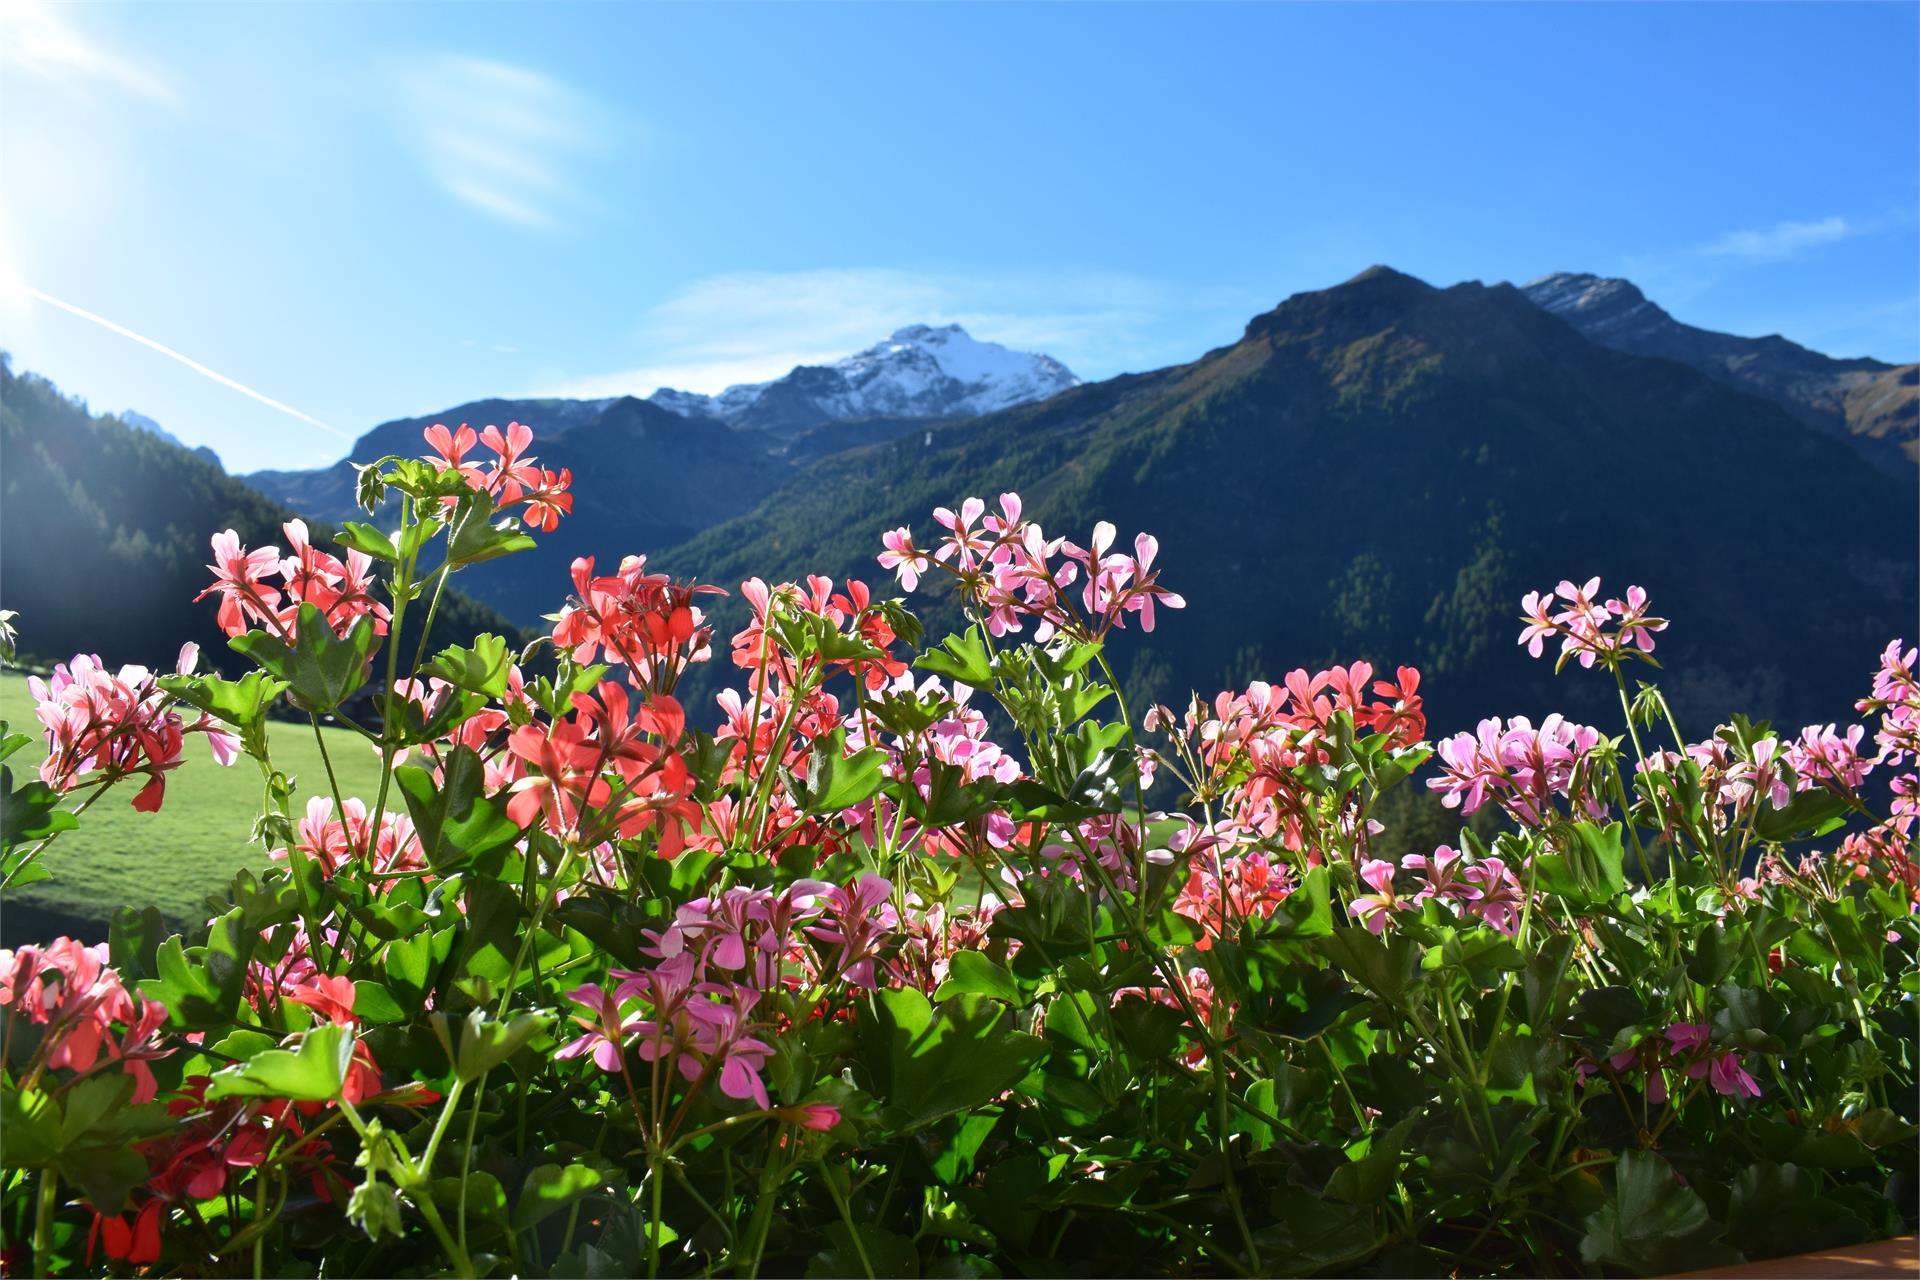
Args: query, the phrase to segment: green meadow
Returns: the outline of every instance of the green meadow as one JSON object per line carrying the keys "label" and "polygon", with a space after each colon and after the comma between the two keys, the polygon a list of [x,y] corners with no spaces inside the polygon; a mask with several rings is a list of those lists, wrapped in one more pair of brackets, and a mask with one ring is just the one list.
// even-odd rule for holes
{"label": "green meadow", "polygon": [[[165,803],[157,814],[138,813],[130,805],[139,784],[133,780],[108,792],[80,816],[80,828],[60,834],[46,852],[44,864],[53,877],[9,896],[0,907],[0,941],[12,946],[64,931],[94,941],[105,937],[107,923],[120,905],[157,906],[176,927],[198,923],[206,917],[206,896],[222,892],[237,869],[267,865],[267,852],[247,839],[263,798],[258,766],[245,755],[225,769],[214,763],[203,739],[189,735],[185,762],[169,775]],[[326,774],[311,729],[293,722],[275,722],[270,729],[276,762],[293,777],[297,796],[327,793]],[[372,798],[378,787],[379,760],[365,740],[344,729],[322,730],[344,795]],[[0,674],[0,717],[21,732],[39,733],[25,676],[9,671]],[[21,750],[9,763],[18,775],[36,770],[42,755],[37,743]]]}

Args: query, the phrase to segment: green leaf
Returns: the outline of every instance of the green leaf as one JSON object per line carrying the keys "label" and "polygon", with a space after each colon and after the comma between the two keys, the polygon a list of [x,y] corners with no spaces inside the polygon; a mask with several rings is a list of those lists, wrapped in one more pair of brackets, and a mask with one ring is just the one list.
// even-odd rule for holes
{"label": "green leaf", "polygon": [[172,675],[160,677],[156,683],[181,701],[244,731],[256,731],[262,727],[272,704],[288,686],[286,681],[270,677],[266,672],[255,670],[236,681],[210,675]]}
{"label": "green leaf", "polygon": [[131,1098],[135,1085],[134,1077],[122,1072],[84,1078],[67,1091],[60,1101],[62,1109],[60,1145],[63,1149],[81,1141],[94,1126],[124,1105]]}
{"label": "green leaf", "polygon": [[587,1164],[560,1165],[548,1163],[537,1166],[529,1171],[512,1211],[511,1226],[517,1232],[526,1230],[591,1193],[608,1185],[607,1175]]}
{"label": "green leaf", "polygon": [[111,963],[125,980],[155,975],[157,950],[166,933],[166,922],[158,909],[150,906],[138,911],[129,905],[117,909],[109,927],[109,951]]}
{"label": "green leaf", "polygon": [[928,774],[927,793],[923,796],[918,787],[905,788],[899,799],[909,815],[926,826],[935,828],[954,826],[992,811],[996,807],[995,798],[988,789],[969,784],[960,768],[935,759],[926,759],[925,764]]}
{"label": "green leaf", "polygon": [[490,522],[479,513],[460,522],[449,546],[448,563],[455,568],[533,549],[538,545],[535,539],[520,530],[517,521],[509,520]]}
{"label": "green leaf", "polygon": [[915,1280],[919,1275],[918,1254],[908,1237],[860,1222],[851,1231],[842,1223],[834,1222],[825,1230],[832,1247],[813,1255],[804,1274],[808,1280],[827,1280],[838,1277],[859,1278],[872,1277],[876,1280]]}
{"label": "green leaf", "polygon": [[1755,836],[1761,841],[1782,843],[1820,838],[1844,824],[1848,811],[1847,801],[1841,796],[1822,787],[1796,794],[1784,809],[1775,809],[1769,804],[1762,804],[1755,816],[1753,827]]}
{"label": "green leaf", "polygon": [[990,690],[993,683],[992,669],[986,647],[976,631],[970,631],[962,635],[949,635],[941,647],[922,654],[913,665],[917,668],[984,690]]}
{"label": "green leaf", "polygon": [[363,979],[355,981],[355,998],[353,1008],[356,1019],[375,1024],[395,1024],[407,1021],[409,1016],[384,985],[373,981]]}
{"label": "green leaf", "polygon": [[950,996],[972,993],[1003,1001],[1017,1008],[1025,1004],[1018,982],[1005,967],[982,952],[971,950],[963,950],[954,954],[950,962],[949,976],[936,993],[936,999],[944,1000]]}
{"label": "green leaf", "polygon": [[1527,1025],[1536,1028],[1544,1028],[1552,1024],[1558,1012],[1566,985],[1565,976],[1572,957],[1574,941],[1569,933],[1548,938],[1539,944],[1539,949],[1529,961],[1522,981]]}
{"label": "green leaf", "polygon": [[868,800],[878,792],[885,781],[882,769],[886,755],[876,748],[866,747],[851,754],[845,753],[845,732],[837,729],[816,741],[810,757],[805,782],[793,788],[806,813],[817,815],[839,812]]}
{"label": "green leaf", "polygon": [[508,816],[498,800],[485,794],[485,767],[478,754],[463,745],[442,754],[442,777],[437,782],[431,770],[409,765],[393,770],[429,865],[442,874],[460,869],[478,858],[516,843],[521,830]]}
{"label": "green leaf", "polygon": [[1087,805],[1071,802],[1031,779],[1021,779],[1007,785],[1003,793],[1007,813],[1017,822],[1072,822],[1099,815],[1101,810]]}
{"label": "green leaf", "polygon": [[1660,1275],[1736,1262],[1740,1255],[1717,1242],[1725,1230],[1711,1219],[1706,1205],[1690,1187],[1682,1186],[1665,1160],[1650,1152],[1631,1150],[1622,1153],[1615,1164],[1615,1187],[1609,1202],[1589,1216],[1580,1254],[1588,1262],[1612,1264],[1642,1275]]}
{"label": "green leaf", "polygon": [[11,1167],[44,1167],[54,1162],[62,1147],[62,1124],[60,1108],[53,1098],[37,1089],[19,1089],[9,1086],[0,1089],[0,1127],[6,1134],[6,1164]]}
{"label": "green leaf", "polygon": [[277,678],[286,681],[294,699],[308,711],[331,712],[366,682],[372,654],[379,644],[370,614],[355,619],[344,638],[337,637],[319,609],[310,603],[300,605],[295,624],[295,644],[291,647],[266,632],[255,630],[231,639],[228,645]]}
{"label": "green leaf", "polygon": [[434,1201],[447,1213],[458,1213],[464,1208],[466,1218],[501,1225],[507,1223],[507,1202],[504,1190],[493,1173],[472,1169],[465,1179],[449,1176],[434,1178],[429,1185]]}
{"label": "green leaf", "polygon": [[[10,768],[0,764],[0,794],[4,794],[4,803],[0,805],[0,848],[10,851],[17,846],[35,843],[59,831],[75,829],[79,824],[76,816],[59,808],[61,795],[47,784],[36,779],[19,788],[15,788]],[[14,881],[14,862],[9,859],[5,866],[5,880],[10,883]]]}
{"label": "green leaf", "polygon": [[886,1102],[898,1129],[918,1128],[949,1114],[983,1105],[1007,1090],[1046,1055],[1046,1044],[1041,1038],[1012,1030],[1013,1014],[1006,1006],[978,995],[959,995],[934,1006],[918,990],[900,989],[875,992],[868,1015],[871,1029],[867,1052],[878,1095]]}
{"label": "green leaf", "polygon": [[247,1061],[214,1074],[205,1096],[210,1100],[227,1097],[272,1097],[303,1101],[324,1101],[334,1099],[341,1091],[354,1048],[354,1040],[349,1028],[326,1022],[304,1032],[296,1051],[277,1049],[259,1053]]}
{"label": "green leaf", "polygon": [[1724,920],[1695,933],[1693,940],[1693,953],[1686,962],[1687,975],[1704,986],[1713,987],[1722,982],[1742,959],[1747,957],[1751,946],[1749,925],[1736,920],[1730,928]]}
{"label": "green leaf", "polygon": [[965,1182],[973,1173],[975,1157],[1000,1120],[1000,1114],[983,1112],[952,1117],[916,1135],[915,1142],[937,1181],[946,1186],[955,1186]]}
{"label": "green leaf", "polygon": [[1815,1176],[1794,1165],[1755,1164],[1741,1171],[1734,1179],[1728,1213],[1729,1234],[1749,1259],[1756,1260],[1788,1254],[1810,1253],[1869,1240],[1871,1227],[1845,1207],[1821,1197]]}
{"label": "green leaf", "polygon": [[1159,1001],[1130,997],[1122,999],[1112,1007],[1111,1017],[1128,1052],[1140,1063],[1155,1062],[1171,1056],[1184,1041],[1185,1014]]}
{"label": "green leaf", "polygon": [[147,1182],[151,1175],[147,1161],[140,1153],[125,1146],[88,1145],[61,1153],[58,1165],[62,1175],[81,1190],[93,1206],[102,1213],[117,1214],[134,1188]]}
{"label": "green leaf", "polygon": [[1392,1004],[1398,1004],[1420,980],[1421,949],[1413,940],[1397,933],[1375,936],[1363,927],[1336,928],[1331,935],[1316,942],[1315,946],[1354,981]]}
{"label": "green leaf", "polygon": [[506,886],[490,879],[475,879],[463,885],[466,916],[453,969],[454,980],[481,978],[491,982],[505,982],[511,970],[523,911],[519,897]]}
{"label": "green leaf", "polygon": [[1250,922],[1249,936],[1260,941],[1326,938],[1334,932],[1327,866],[1311,867],[1296,889],[1279,904],[1272,915],[1262,922]]}
{"label": "green leaf", "polygon": [[494,634],[481,634],[475,638],[472,649],[455,646],[446,647],[422,669],[422,676],[439,678],[461,689],[480,694],[496,700],[505,699],[511,664],[507,640]]}
{"label": "green leaf", "polygon": [[478,1079],[505,1061],[545,1029],[552,1020],[547,1014],[523,1012],[506,1021],[491,1019],[484,1009],[477,1008],[469,1012],[464,1022],[454,1063],[458,1078],[470,1082]]}
{"label": "green leaf", "polygon": [[356,521],[348,521],[343,524],[336,536],[336,541],[342,546],[359,551],[375,559],[389,563],[397,563],[399,558],[395,548],[394,540],[371,525]]}
{"label": "green leaf", "polygon": [[1576,839],[1565,849],[1541,854],[1534,860],[1538,886],[1577,905],[1590,905],[1608,901],[1625,889],[1622,840],[1625,828],[1618,822],[1602,827],[1582,819],[1570,825]]}
{"label": "green leaf", "polygon": [[434,977],[450,954],[456,933],[455,927],[447,926],[434,931],[424,927],[414,934],[394,940],[385,947],[382,962],[390,994],[412,1013],[420,1012]]}
{"label": "green leaf", "polygon": [[1275,1195],[1273,1207],[1277,1221],[1254,1234],[1264,1260],[1270,1257],[1282,1261],[1286,1274],[1308,1274],[1322,1270],[1337,1270],[1339,1265],[1361,1259],[1378,1248],[1383,1235],[1372,1208],[1323,1200],[1299,1189],[1290,1189],[1289,1194]]}
{"label": "green leaf", "polygon": [[1230,983],[1244,992],[1243,1018],[1249,1028],[1290,1040],[1305,1041],[1321,1036],[1350,1009],[1367,1003],[1339,970],[1298,962],[1279,963],[1262,948],[1252,947],[1240,952],[1246,959],[1245,975]]}
{"label": "green leaf", "polygon": [[1501,984],[1504,974],[1524,969],[1525,961],[1518,949],[1509,939],[1488,927],[1461,929],[1448,927],[1441,930],[1441,946],[1428,951],[1423,966],[1429,970],[1445,968],[1464,974],[1472,985],[1485,989]]}
{"label": "green leaf", "polygon": [[1376,1131],[1365,1157],[1336,1169],[1327,1183],[1325,1193],[1328,1197],[1356,1205],[1373,1205],[1382,1202],[1392,1189],[1400,1168],[1402,1153],[1416,1117],[1408,1116],[1385,1131]]}
{"label": "green leaf", "polygon": [[35,737],[29,734],[11,732],[9,722],[0,719],[0,760],[5,760],[35,741]]}

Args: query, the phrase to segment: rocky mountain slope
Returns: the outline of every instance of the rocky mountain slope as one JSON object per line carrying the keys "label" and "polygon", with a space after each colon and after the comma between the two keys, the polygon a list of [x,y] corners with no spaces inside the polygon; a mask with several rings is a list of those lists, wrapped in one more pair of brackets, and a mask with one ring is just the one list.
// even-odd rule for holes
{"label": "rocky mountain slope", "polygon": [[1766,397],[1814,428],[1851,441],[1864,457],[1894,474],[1911,471],[1920,454],[1920,364],[1894,365],[1870,358],[1838,359],[1805,348],[1778,335],[1749,338],[1706,330],[1677,321],[1627,280],[1580,273],[1556,273],[1528,283],[1523,290],[1534,302],[1571,323],[1591,340],[1621,351],[1679,361],[1728,386]]}

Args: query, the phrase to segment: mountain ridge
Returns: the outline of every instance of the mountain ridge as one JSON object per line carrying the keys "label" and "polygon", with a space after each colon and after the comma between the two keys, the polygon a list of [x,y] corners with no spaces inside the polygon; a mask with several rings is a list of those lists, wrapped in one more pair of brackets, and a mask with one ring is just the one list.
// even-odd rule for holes
{"label": "mountain ridge", "polygon": [[799,365],[780,378],[760,383],[734,385],[713,396],[661,387],[648,399],[677,412],[718,418],[731,424],[766,430],[778,436],[790,436],[826,422],[871,418],[937,418],[970,416],[1049,396],[1080,382],[1065,365],[1048,355],[1015,351],[996,343],[975,340],[959,325],[910,324],[897,329],[884,340],[829,365]]}
{"label": "mountain ridge", "polygon": [[[1436,286],[1385,268],[1327,289],[1296,294],[1249,322],[1240,340],[1180,366],[1079,386],[1043,401],[826,456],[797,471],[751,511],[650,556],[660,569],[724,583],[751,572],[773,580],[812,572],[876,582],[880,532],[901,523],[931,537],[930,508],[1015,488],[1051,534],[1082,538],[1097,518],[1159,536],[1165,581],[1188,597],[1190,609],[1164,616],[1153,648],[1124,632],[1113,647],[1131,699],[1182,698],[1339,660],[1420,666],[1438,726],[1453,728],[1472,715],[1563,710],[1606,716],[1613,689],[1552,676],[1511,646],[1520,595],[1571,574],[1600,573],[1612,589],[1639,581],[1677,626],[1660,645],[1680,662],[1664,687],[1687,712],[1736,706],[1804,721],[1845,715],[1858,678],[1889,637],[1912,628],[1914,488],[1874,469],[1839,440],[1809,430],[1778,405],[1722,385],[1679,362],[1624,353],[1593,342],[1510,284]],[[1797,510],[1809,492],[1845,496],[1852,523],[1753,546],[1754,512]],[[1769,613],[1765,634],[1721,625],[1750,611],[1780,580],[1819,599]],[[959,621],[950,605],[930,601],[930,633]],[[703,670],[689,696],[710,692],[731,673]],[[716,629],[736,625],[737,602],[721,603]]]}
{"label": "mountain ridge", "polygon": [[1558,272],[1531,281],[1521,290],[1538,305],[1570,322],[1591,340],[1621,351],[1677,360],[1726,385],[1771,399],[1810,427],[1848,441],[1875,465],[1897,476],[1920,460],[1920,364],[1897,365],[1869,357],[1839,358],[1814,351],[1777,334],[1748,338],[1704,329],[1678,321],[1629,280],[1586,273]]}

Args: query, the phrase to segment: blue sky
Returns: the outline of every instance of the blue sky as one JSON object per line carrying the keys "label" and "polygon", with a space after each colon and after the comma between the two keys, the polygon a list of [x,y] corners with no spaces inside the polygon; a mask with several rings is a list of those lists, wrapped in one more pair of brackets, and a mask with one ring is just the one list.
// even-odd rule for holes
{"label": "blue sky", "polygon": [[1251,314],[1384,261],[1433,281],[1527,279],[1559,268],[1629,275],[1684,320],[1744,334],[1778,332],[1832,353],[1920,358],[1920,8],[1912,4],[1298,5],[68,5],[0,0],[0,347],[104,411],[135,407],[240,469],[324,464],[373,423],[487,395],[648,393],[661,383],[708,391],[863,347],[907,321],[963,322],[979,337],[1052,353],[1089,379],[1179,361],[1235,338]]}

